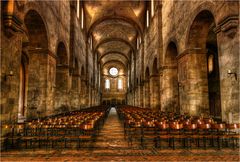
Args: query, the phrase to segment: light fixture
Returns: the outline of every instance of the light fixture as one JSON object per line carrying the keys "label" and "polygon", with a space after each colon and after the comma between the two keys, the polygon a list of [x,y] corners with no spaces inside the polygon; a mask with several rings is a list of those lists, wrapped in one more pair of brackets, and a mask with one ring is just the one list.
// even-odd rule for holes
{"label": "light fixture", "polygon": [[237,81],[237,75],[234,71],[233,73],[232,70],[228,70],[227,72],[229,76],[234,75],[234,76]]}

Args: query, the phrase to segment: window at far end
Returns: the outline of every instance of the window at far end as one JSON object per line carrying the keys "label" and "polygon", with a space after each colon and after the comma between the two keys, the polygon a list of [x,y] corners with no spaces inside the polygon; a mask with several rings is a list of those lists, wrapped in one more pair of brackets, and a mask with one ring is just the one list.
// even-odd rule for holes
{"label": "window at far end", "polygon": [[107,79],[105,81],[105,89],[110,89],[110,81],[111,80]]}
{"label": "window at far end", "polygon": [[77,0],[77,18],[81,17],[80,16],[80,10],[79,12],[80,8],[80,0]]}
{"label": "window at far end", "polygon": [[154,0],[151,0],[151,17],[155,16],[154,15],[154,11],[155,7],[154,4]]}
{"label": "window at far end", "polygon": [[84,27],[84,11],[82,6],[81,8],[81,29],[85,28]]}
{"label": "window at far end", "polygon": [[149,26],[149,10],[147,10],[146,13],[146,25],[148,29]]}
{"label": "window at far end", "polygon": [[111,76],[117,76],[118,74],[118,69],[114,67],[110,68],[109,72]]}
{"label": "window at far end", "polygon": [[119,90],[123,89],[123,83],[122,79],[118,79],[118,88]]}
{"label": "window at far end", "polygon": [[212,55],[209,55],[208,60],[208,73],[211,74],[214,70],[214,55],[210,54]]}

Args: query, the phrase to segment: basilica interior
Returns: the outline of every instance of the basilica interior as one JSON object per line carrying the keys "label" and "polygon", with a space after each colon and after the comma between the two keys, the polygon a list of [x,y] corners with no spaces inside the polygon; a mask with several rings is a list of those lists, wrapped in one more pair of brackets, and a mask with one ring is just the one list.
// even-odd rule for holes
{"label": "basilica interior", "polygon": [[239,31],[239,1],[231,0],[195,0],[186,1],[178,0],[136,0],[132,1],[112,0],[48,0],[44,1],[36,0],[5,0],[0,2],[1,12],[1,71],[0,75],[1,89],[0,113],[1,119],[1,157],[3,161],[146,161],[239,161],[240,121],[240,99],[239,88],[240,84]]}

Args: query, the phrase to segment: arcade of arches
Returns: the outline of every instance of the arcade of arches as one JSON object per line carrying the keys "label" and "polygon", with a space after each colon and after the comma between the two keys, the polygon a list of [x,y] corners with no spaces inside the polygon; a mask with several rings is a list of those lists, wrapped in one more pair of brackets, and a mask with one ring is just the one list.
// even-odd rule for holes
{"label": "arcade of arches", "polygon": [[25,121],[100,105],[129,105],[161,111],[210,117],[230,123],[240,123],[239,69],[239,1],[218,1],[206,0],[190,2],[186,1],[153,0],[149,1],[90,1],[73,0],[49,1],[7,0],[1,2],[1,122],[5,123]]}

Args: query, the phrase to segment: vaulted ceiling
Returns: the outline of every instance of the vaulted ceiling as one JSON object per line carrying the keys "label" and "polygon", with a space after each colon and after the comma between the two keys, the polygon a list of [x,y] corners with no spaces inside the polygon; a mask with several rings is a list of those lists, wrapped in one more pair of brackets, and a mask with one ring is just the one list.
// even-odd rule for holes
{"label": "vaulted ceiling", "polygon": [[137,37],[140,37],[143,31],[145,22],[145,6],[146,6],[144,1],[130,1],[102,0],[104,1],[96,0],[83,1],[86,18],[86,25],[89,38],[92,37],[93,43],[93,51],[98,54],[99,62],[103,65],[107,63],[112,62],[123,64],[126,68],[131,56],[135,52],[136,48],[136,43]]}

